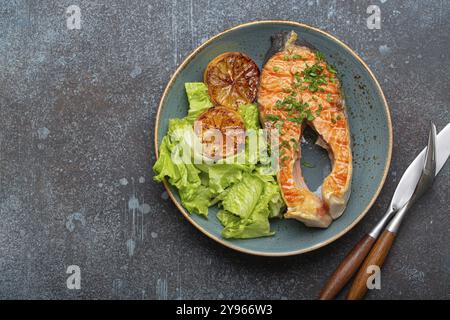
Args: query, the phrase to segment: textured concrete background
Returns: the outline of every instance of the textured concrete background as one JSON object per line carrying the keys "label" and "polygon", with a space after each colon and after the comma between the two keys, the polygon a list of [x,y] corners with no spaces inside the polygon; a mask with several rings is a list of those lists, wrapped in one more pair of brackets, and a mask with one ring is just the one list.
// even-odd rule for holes
{"label": "textured concrete background", "polygon": [[[399,178],[410,162],[425,144],[429,120],[433,119],[440,129],[450,120],[449,95],[450,54],[450,1],[318,1],[197,1],[193,0],[151,1],[14,1],[0,0],[0,298],[122,298],[150,299],[203,298],[314,298],[331,271],[361,236],[375,223],[385,210]],[[334,34],[352,47],[367,62],[381,82],[392,111],[395,141],[392,167],[382,194],[366,218],[347,235],[323,249],[297,257],[272,259],[246,256],[222,247],[195,230],[179,213],[160,185],[152,182],[151,167],[155,159],[152,140],[157,105],[165,85],[181,60],[206,39],[229,27],[257,19],[285,19],[307,23]],[[410,212],[382,274],[382,290],[370,293],[368,298],[450,298],[450,204],[449,195],[450,167],[447,163],[431,191]],[[65,269],[70,265],[80,265],[82,275],[81,290],[67,290]],[[73,4],[81,7],[81,30],[69,30],[66,25],[66,8]],[[372,3],[381,8],[381,30],[368,30],[366,9]]]}

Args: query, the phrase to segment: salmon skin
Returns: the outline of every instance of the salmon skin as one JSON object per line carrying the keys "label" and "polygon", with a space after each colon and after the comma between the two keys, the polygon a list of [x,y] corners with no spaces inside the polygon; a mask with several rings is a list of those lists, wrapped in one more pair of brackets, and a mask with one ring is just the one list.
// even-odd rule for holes
{"label": "salmon skin", "polygon": [[[311,227],[327,228],[333,220],[339,217],[344,212],[349,197],[352,172],[352,158],[349,126],[339,80],[333,67],[327,64],[322,54],[311,48],[311,46],[297,43],[297,33],[291,32],[278,34],[272,38],[272,46],[262,71],[258,93],[258,103],[261,120],[265,128],[278,129],[280,137],[270,143],[278,143],[279,152],[277,180],[288,208],[285,218],[296,219]],[[300,165],[301,153],[300,143],[303,127],[307,125],[314,129],[319,136],[316,143],[327,150],[332,164],[330,175],[325,178],[321,187],[321,194],[317,195],[309,190],[303,178]]]}

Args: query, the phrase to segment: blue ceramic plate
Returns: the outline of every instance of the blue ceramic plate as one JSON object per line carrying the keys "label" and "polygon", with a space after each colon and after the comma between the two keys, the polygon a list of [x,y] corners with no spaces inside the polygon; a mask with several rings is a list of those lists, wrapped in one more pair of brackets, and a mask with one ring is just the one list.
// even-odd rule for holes
{"label": "blue ceramic plate", "polygon": [[[346,212],[327,229],[306,228],[303,224],[294,220],[272,220],[271,225],[276,234],[271,237],[243,240],[226,240],[221,237],[222,227],[216,217],[217,209],[211,207],[208,220],[195,215],[190,215],[182,206],[177,191],[165,183],[169,195],[185,217],[199,230],[209,237],[222,244],[233,249],[250,254],[270,256],[283,256],[299,254],[319,248],[330,243],[346,233],[362,219],[376,199],[385,180],[390,163],[392,150],[392,128],[389,110],[381,88],[368,66],[346,45],[334,37],[322,31],[300,23],[283,21],[259,21],[241,25],[220,33],[204,43],[185,59],[168,83],[161,100],[157,116],[155,132],[155,144],[156,150],[167,130],[169,119],[183,117],[187,114],[188,104],[183,83],[201,81],[206,66],[213,58],[224,52],[237,51],[247,54],[261,67],[265,55],[271,44],[270,37],[277,32],[294,30],[302,40],[306,41],[325,54],[328,61],[336,67],[343,86],[351,130],[354,167],[351,193]],[[310,141],[302,146],[302,155],[306,162],[319,164],[312,168],[304,168],[304,176],[311,190],[315,190],[329,172],[330,166],[325,152],[316,149]]]}

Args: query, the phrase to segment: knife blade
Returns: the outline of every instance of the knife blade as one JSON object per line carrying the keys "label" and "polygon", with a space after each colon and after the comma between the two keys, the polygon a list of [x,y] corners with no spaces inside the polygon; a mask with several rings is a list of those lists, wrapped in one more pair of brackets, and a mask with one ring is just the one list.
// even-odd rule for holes
{"label": "knife blade", "polygon": [[[424,163],[426,151],[426,146],[405,171],[399,182],[395,191],[388,210],[395,211],[403,207],[411,197],[415,189],[421,174]],[[450,154],[450,122],[445,128],[441,130],[437,136],[436,147],[437,152],[436,165],[436,176],[444,165]]]}

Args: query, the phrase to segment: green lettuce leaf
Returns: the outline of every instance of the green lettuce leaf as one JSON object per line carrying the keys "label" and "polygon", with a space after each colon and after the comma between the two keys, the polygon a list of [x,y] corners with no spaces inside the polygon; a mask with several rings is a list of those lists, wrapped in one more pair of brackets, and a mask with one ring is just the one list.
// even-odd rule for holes
{"label": "green lettuce leaf", "polygon": [[268,148],[264,131],[261,128],[259,120],[259,112],[256,104],[244,104],[239,107],[239,112],[244,122],[247,138],[246,149],[247,163],[255,164],[259,162],[263,164],[270,164],[270,159],[267,148]]}
{"label": "green lettuce leaf", "polygon": [[208,187],[201,185],[197,188],[193,189],[180,189],[179,191],[180,195],[183,205],[190,213],[194,212],[203,216],[206,217],[208,216],[208,209],[211,204],[211,200],[212,194]]}
{"label": "green lettuce leaf", "polygon": [[253,211],[264,189],[264,182],[259,178],[253,175],[249,174],[245,174],[242,180],[238,183],[232,186],[226,197],[222,200],[222,205],[225,210],[238,216],[242,218],[248,218]]}
{"label": "green lettuce leaf", "polygon": [[168,135],[163,137],[162,142],[159,148],[159,156],[156,162],[153,167],[153,171],[157,174],[153,177],[154,181],[162,182],[165,177],[169,177],[169,182],[171,183],[177,181],[180,177],[180,173],[178,169],[173,162],[171,158],[171,153],[172,147],[170,143],[170,139]]}
{"label": "green lettuce leaf", "polygon": [[271,158],[268,152],[268,145],[266,141],[266,137],[265,133],[263,129],[257,129],[255,130],[251,129],[246,132],[246,160],[248,164],[252,164],[254,165],[258,163],[265,166],[271,166]]}
{"label": "green lettuce leaf", "polygon": [[164,136],[159,151],[159,157],[153,167],[155,174],[153,179],[158,182],[162,182],[164,178],[167,178],[169,183],[178,189],[182,202],[186,209],[191,213],[195,212],[203,216],[207,216],[212,194],[206,186],[202,185],[203,178],[201,170],[197,169],[193,163],[190,155],[186,153],[186,150],[192,150],[191,145],[195,137],[192,127],[185,119],[173,119],[169,121],[168,135]]}
{"label": "green lettuce leaf", "polygon": [[[264,204],[267,199],[268,211],[268,218],[274,218],[276,217],[281,218],[283,213],[285,209],[285,204],[282,198],[280,190],[278,184],[274,181],[275,182],[266,183],[265,187],[266,187],[264,195],[265,198],[263,202]],[[260,210],[265,210],[267,206],[263,206],[265,207]]]}
{"label": "green lettuce leaf", "polygon": [[233,184],[241,180],[243,175],[243,169],[238,166],[234,165],[224,164],[217,164],[209,167],[209,185],[210,191],[214,194],[218,194],[223,192],[227,188]]}
{"label": "green lettuce leaf", "polygon": [[276,217],[281,218],[282,214],[285,210],[286,206],[282,197],[280,189],[274,175],[277,174],[273,172],[271,167],[259,166],[255,172],[258,177],[265,182],[265,193],[269,199],[268,203],[269,213],[269,218],[274,218]]}
{"label": "green lettuce leaf", "polygon": [[216,215],[224,227],[221,235],[225,238],[244,239],[261,237],[273,235],[274,233],[270,231],[270,225],[268,219],[260,215],[256,215],[253,219],[240,219],[236,216],[224,210],[222,210]]}
{"label": "green lettuce leaf", "polygon": [[194,122],[202,112],[208,109],[212,106],[208,93],[208,89],[206,85],[202,82],[193,82],[189,83],[185,83],[185,87],[187,96],[189,103],[188,117],[184,118],[191,122]]}
{"label": "green lettuce leaf", "polygon": [[284,204],[277,184],[273,177],[267,176],[260,176],[257,174],[245,174],[242,180],[231,187],[227,190],[227,194],[223,197],[222,204],[223,210],[220,211],[217,216],[224,228],[221,235],[225,238],[237,238],[241,239],[268,236],[275,234],[270,231],[269,218],[279,216],[284,208]]}
{"label": "green lettuce leaf", "polygon": [[155,181],[160,182],[166,177],[169,179],[169,183],[179,189],[184,188],[197,188],[201,183],[198,170],[191,164],[187,164],[183,163],[180,154],[178,153],[179,145],[172,145],[168,136],[165,136],[162,141],[160,148],[159,157],[152,169],[157,174],[153,177]]}
{"label": "green lettuce leaf", "polygon": [[246,130],[256,130],[260,128],[259,117],[259,112],[257,107],[256,104],[244,104],[239,106],[239,113],[243,119]]}

